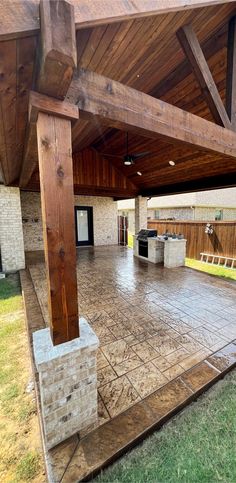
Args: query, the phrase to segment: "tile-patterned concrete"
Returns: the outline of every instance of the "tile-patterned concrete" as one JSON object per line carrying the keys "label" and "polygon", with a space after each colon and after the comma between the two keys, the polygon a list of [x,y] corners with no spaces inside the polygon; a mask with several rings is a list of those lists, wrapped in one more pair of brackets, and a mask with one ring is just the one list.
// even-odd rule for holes
{"label": "tile-patterned concrete", "polygon": [[[99,404],[100,409],[99,425],[121,413],[200,362],[236,338],[236,313],[235,284],[211,277],[191,270],[187,268],[167,269],[134,258],[130,249],[115,246],[92,249],[79,249],[78,254],[78,294],[80,306],[80,314],[87,318],[100,340],[100,347],[97,359]],[[47,293],[45,267],[43,263],[32,263],[30,267],[30,272],[46,324],[48,324]]]}

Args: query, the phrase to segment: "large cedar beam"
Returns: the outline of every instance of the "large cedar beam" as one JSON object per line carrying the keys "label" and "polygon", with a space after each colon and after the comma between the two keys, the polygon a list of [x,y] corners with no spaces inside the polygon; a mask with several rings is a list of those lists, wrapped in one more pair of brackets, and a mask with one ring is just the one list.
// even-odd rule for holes
{"label": "large cedar beam", "polygon": [[218,153],[236,158],[236,133],[216,125],[204,119],[164,102],[117,82],[95,73],[80,69],[71,84],[67,98],[71,102],[78,105],[81,118],[93,120],[97,118],[100,122],[119,129],[129,131],[154,139],[164,138],[167,142],[175,143],[177,142],[186,144],[198,149]]}
{"label": "large cedar beam", "polygon": [[51,335],[54,345],[66,342],[79,336],[76,267],[76,253],[74,207],[73,180],[72,152],[71,141],[71,121],[40,112],[36,123],[38,148],[43,228],[45,257],[48,285],[48,299]]}
{"label": "large cedar beam", "polygon": [[229,117],[231,121],[232,129],[236,132],[236,17],[233,17],[230,21],[229,25],[228,34],[228,38],[227,61],[227,72],[226,93],[226,107]]}
{"label": "large cedar beam", "polygon": [[39,63],[39,70],[36,83],[38,92],[60,99],[64,99],[70,84],[77,61],[77,55],[75,33],[75,28],[74,9],[72,5],[65,0],[40,0],[40,7],[41,33],[41,53]]}
{"label": "large cedar beam", "polygon": [[199,85],[207,104],[216,123],[230,129],[231,125],[226,110],[215,83],[202,50],[196,35],[191,25],[187,25],[177,31],[177,36],[181,45],[190,64],[193,72]]}
{"label": "large cedar beam", "polygon": [[43,112],[67,119],[74,121],[78,119],[78,108],[75,106],[64,101],[60,101],[38,93],[31,90],[29,98],[28,128],[25,145],[23,160],[19,184],[20,188],[25,188],[29,182],[37,166],[38,162],[37,140],[36,131],[36,124],[39,112]]}
{"label": "large cedar beam", "polygon": [[[57,99],[64,99],[68,90],[77,61],[77,55],[75,34],[74,13],[74,9],[72,5],[65,0],[40,0],[40,7],[41,30],[40,45],[40,53],[38,59],[38,66],[36,74],[36,87],[39,92]],[[32,94],[29,105],[29,122],[27,128],[21,173],[20,176],[20,187],[26,187],[37,165],[36,136],[36,132],[35,121],[32,117]],[[39,102],[41,112],[44,112],[43,103],[46,103],[46,111],[54,104],[50,97],[48,101],[38,96],[38,99],[34,93],[34,108],[36,103]],[[60,112],[60,108],[56,105],[55,109]]]}
{"label": "large cedar beam", "polygon": [[[233,3],[234,0],[154,0],[103,0],[99,1],[91,0],[69,0],[74,7],[75,11],[75,25],[77,30],[79,29],[139,18],[141,18],[178,11],[184,11],[188,9],[212,6],[215,5],[221,5],[225,3]],[[11,0],[1,0],[0,40],[12,39],[34,35],[39,32],[40,27],[39,10],[39,0],[29,0],[25,1]]]}

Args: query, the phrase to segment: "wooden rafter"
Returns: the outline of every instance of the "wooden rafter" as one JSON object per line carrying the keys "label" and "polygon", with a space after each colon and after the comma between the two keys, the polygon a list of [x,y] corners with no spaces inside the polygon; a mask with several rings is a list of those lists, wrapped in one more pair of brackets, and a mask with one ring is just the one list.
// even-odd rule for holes
{"label": "wooden rafter", "polygon": [[182,47],[191,66],[193,72],[200,87],[212,115],[216,123],[230,129],[231,125],[228,115],[213,78],[204,55],[196,35],[191,25],[187,25],[178,30],[177,36]]}
{"label": "wooden rafter", "polygon": [[[235,0],[203,0],[117,0],[113,1],[109,0],[71,0],[71,4],[75,7],[75,25],[77,30],[82,28],[89,27],[139,18],[143,18],[155,15],[162,14],[189,9],[219,5],[226,3],[231,3]],[[1,0],[1,7],[0,40],[4,40],[30,36],[38,32],[40,28],[39,9],[39,0],[32,0],[19,2],[18,0]]]}
{"label": "wooden rafter", "polygon": [[227,63],[227,71],[226,94],[226,107],[229,117],[231,121],[232,128],[235,132],[236,128],[236,15],[231,20],[229,24],[228,35]]}
{"label": "wooden rafter", "polygon": [[128,130],[152,139],[158,139],[162,138],[168,142],[177,142],[192,146],[197,149],[218,153],[236,158],[236,133],[216,125],[208,121],[162,101],[155,99],[148,95],[117,82],[95,73],[80,69],[77,73],[71,84],[67,97],[69,101],[78,105],[81,118],[92,119],[98,118],[101,122],[113,127],[123,130]]}

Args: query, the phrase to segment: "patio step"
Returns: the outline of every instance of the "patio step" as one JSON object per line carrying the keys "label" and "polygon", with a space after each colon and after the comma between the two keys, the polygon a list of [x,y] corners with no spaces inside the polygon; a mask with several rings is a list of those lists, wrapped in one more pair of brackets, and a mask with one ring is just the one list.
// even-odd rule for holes
{"label": "patio step", "polygon": [[[236,343],[230,343],[204,360],[144,399],[116,417],[91,432],[79,441],[77,436],[50,451],[48,455],[49,474],[54,482],[69,483],[89,480],[95,476],[104,468],[113,462],[119,457],[140,442],[148,435],[159,428],[174,415],[194,400],[222,377],[236,365]],[[64,466],[64,471],[61,463],[65,458],[65,450],[68,464]],[[68,447],[71,455],[69,458]]]}

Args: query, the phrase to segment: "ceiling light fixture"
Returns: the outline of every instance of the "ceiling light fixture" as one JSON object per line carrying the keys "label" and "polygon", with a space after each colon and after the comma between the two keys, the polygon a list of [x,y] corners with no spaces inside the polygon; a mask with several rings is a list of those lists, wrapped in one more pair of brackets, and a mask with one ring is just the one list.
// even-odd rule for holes
{"label": "ceiling light fixture", "polygon": [[134,164],[134,161],[132,156],[128,154],[124,156],[123,161],[125,166],[130,166]]}
{"label": "ceiling light fixture", "polygon": [[139,171],[137,171],[137,175],[142,176],[142,173]]}
{"label": "ceiling light fixture", "polygon": [[175,161],[171,161],[173,160],[169,161],[169,165],[171,166],[175,166]]}

